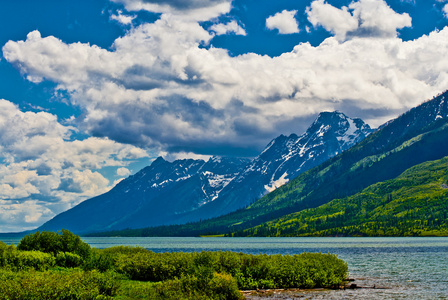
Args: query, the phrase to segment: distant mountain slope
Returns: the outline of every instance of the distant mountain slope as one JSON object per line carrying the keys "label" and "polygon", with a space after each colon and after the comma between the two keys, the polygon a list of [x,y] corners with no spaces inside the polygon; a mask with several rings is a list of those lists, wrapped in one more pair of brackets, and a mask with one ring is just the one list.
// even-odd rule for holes
{"label": "distant mountain slope", "polygon": [[342,198],[356,194],[373,184],[395,178],[407,169],[424,162],[440,159],[448,155],[448,91],[430,100],[389,122],[355,146],[318,166],[300,175],[285,185],[268,194],[247,208],[227,215],[204,222],[189,225],[147,229],[134,233],[130,232],[126,234],[159,235],[161,231],[166,235],[196,235],[205,233],[230,232],[252,227],[283,216],[310,208],[314,208],[338,198]]}
{"label": "distant mountain slope", "polygon": [[[171,163],[159,157],[149,166],[121,182],[109,192],[94,198],[87,200],[67,211],[62,213],[38,228],[40,230],[57,230],[65,228],[75,232],[81,232],[133,227],[129,224],[140,224],[146,226],[165,224],[170,224],[169,220],[175,215],[194,210],[212,200],[241,170],[243,166],[247,164],[249,160],[236,158],[212,158],[206,162],[202,160],[177,160]],[[143,211],[143,217],[139,213]]]}
{"label": "distant mountain slope", "polygon": [[250,229],[235,233],[235,236],[362,236],[407,236],[448,235],[448,156],[440,160],[422,163],[407,170],[397,178],[375,184],[352,196],[334,200],[317,208],[306,210],[286,216],[274,221],[268,222]]}
{"label": "distant mountain slope", "polygon": [[293,134],[288,137],[282,135],[272,141],[262,153],[253,160],[233,158],[213,158],[206,162],[199,160],[181,160],[171,163],[159,158],[146,168],[124,180],[109,192],[86,201],[75,207],[57,216],[39,228],[39,230],[57,230],[61,228],[67,228],[77,233],[174,224],[182,224],[216,217],[246,207],[270,191],[287,182],[303,172],[323,162],[356,144],[372,132],[369,126],[359,119],[351,119],[339,112],[323,112],[304,134],[300,136]]}

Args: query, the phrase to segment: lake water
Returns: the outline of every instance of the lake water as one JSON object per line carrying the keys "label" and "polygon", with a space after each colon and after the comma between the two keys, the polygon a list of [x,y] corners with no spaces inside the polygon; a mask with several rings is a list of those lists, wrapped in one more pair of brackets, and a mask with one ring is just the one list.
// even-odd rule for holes
{"label": "lake water", "polygon": [[[448,299],[448,238],[156,238],[83,238],[84,241],[97,248],[105,248],[120,245],[140,246],[156,252],[217,250],[234,251],[255,254],[261,253],[272,254],[296,254],[304,252],[311,252],[334,253],[347,262],[349,267],[350,277],[355,279],[354,284],[367,288],[352,290],[320,291],[302,292],[298,291],[270,297],[270,299],[295,299],[299,298],[316,299]],[[13,239],[1,238],[3,242],[17,244],[21,239]]]}

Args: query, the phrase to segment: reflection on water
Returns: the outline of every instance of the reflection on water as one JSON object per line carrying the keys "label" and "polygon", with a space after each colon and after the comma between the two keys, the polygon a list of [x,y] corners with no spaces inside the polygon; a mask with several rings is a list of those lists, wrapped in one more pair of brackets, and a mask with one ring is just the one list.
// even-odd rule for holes
{"label": "reflection on water", "polygon": [[[318,299],[448,299],[448,238],[82,238],[93,247],[104,248],[119,245],[129,245],[143,247],[156,252],[218,250],[233,251],[256,254],[260,253],[273,254],[295,254],[305,252],[335,253],[349,264],[350,276],[358,286],[375,288],[350,290],[294,292],[272,295],[267,299],[293,299],[297,298]],[[7,243],[18,243],[19,239],[1,239]]]}

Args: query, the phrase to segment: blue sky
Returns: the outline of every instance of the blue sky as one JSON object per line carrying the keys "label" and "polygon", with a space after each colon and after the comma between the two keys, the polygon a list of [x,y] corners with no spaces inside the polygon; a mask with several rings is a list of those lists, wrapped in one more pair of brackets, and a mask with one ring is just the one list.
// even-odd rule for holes
{"label": "blue sky", "polygon": [[394,0],[308,0],[304,1],[228,0],[115,0],[77,1],[22,0],[3,1],[0,13],[0,41],[2,53],[0,69],[0,233],[34,228],[61,212],[89,198],[107,191],[120,180],[134,173],[161,155],[170,160],[181,158],[207,158],[213,155],[254,156],[272,139],[281,134],[302,133],[320,111],[340,110],[351,117],[359,117],[375,127],[448,88],[448,1]]}

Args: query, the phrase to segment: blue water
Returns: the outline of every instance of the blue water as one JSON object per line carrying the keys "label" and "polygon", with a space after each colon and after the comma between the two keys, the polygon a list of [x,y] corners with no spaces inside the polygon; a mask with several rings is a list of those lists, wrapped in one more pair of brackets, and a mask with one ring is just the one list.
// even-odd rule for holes
{"label": "blue water", "polygon": [[[157,252],[217,250],[234,251],[255,254],[261,253],[272,254],[296,254],[304,252],[311,252],[334,253],[347,262],[349,267],[350,277],[354,279],[356,285],[369,288],[351,290],[302,292],[298,291],[270,297],[270,299],[294,299],[298,298],[317,299],[448,299],[448,238],[83,238],[85,242],[96,248],[105,248],[120,245],[127,245],[143,247]],[[5,242],[17,244],[20,239],[1,239]],[[255,296],[251,299],[260,299]]]}

